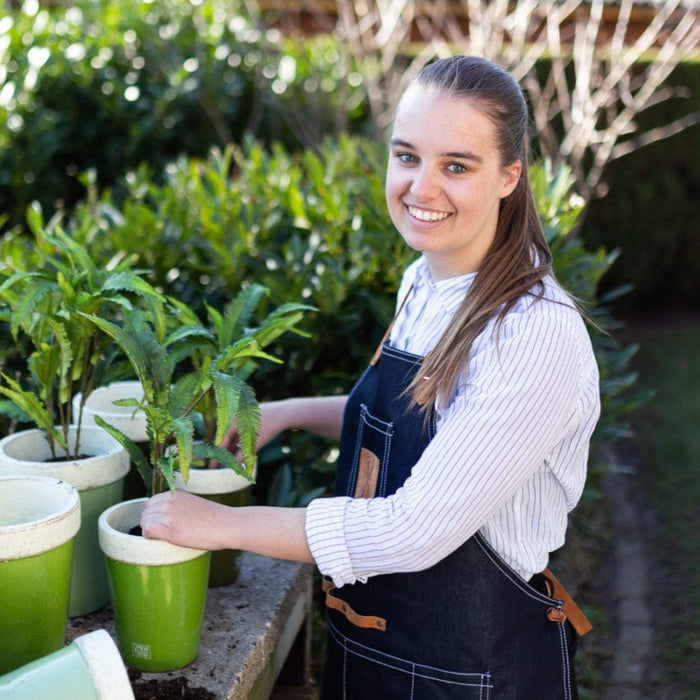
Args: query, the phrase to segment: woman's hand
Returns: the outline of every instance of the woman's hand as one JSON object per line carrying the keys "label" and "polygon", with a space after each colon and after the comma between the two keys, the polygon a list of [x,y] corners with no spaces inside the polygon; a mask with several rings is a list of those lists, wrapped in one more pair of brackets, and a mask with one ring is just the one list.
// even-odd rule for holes
{"label": "woman's hand", "polygon": [[[284,401],[275,401],[260,403],[260,428],[256,442],[256,452],[270,442],[282,432],[290,427],[289,422],[289,414]],[[243,457],[239,444],[238,430],[235,421],[229,428],[222,441],[221,446],[233,454],[241,462]]]}
{"label": "woman's hand", "polygon": [[168,491],[154,496],[148,500],[142,513],[140,522],[143,536],[150,539],[161,539],[177,545],[201,549],[213,550],[226,548],[226,543],[219,541],[225,516],[226,507],[216,503],[183,491]]}

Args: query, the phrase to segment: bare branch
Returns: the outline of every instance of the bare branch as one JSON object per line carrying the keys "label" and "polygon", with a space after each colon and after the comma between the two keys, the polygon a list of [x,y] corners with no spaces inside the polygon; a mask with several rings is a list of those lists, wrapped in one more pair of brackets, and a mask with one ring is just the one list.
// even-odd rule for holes
{"label": "bare branch", "polygon": [[520,81],[529,99],[541,153],[556,165],[567,163],[575,175],[577,190],[588,199],[598,190],[605,165],[645,145],[677,133],[698,121],[694,113],[638,134],[638,117],[644,110],[680,94],[665,83],[677,65],[700,52],[700,25],[697,6],[676,0],[650,5],[639,0],[620,0],[615,4],[601,0],[434,0],[338,0],[334,3],[308,0],[302,4],[328,14],[330,5],[336,8],[337,15],[326,20],[349,54],[349,62],[363,73],[370,112],[380,132],[389,124],[399,93],[424,65],[438,57],[461,53],[478,54],[498,62]]}

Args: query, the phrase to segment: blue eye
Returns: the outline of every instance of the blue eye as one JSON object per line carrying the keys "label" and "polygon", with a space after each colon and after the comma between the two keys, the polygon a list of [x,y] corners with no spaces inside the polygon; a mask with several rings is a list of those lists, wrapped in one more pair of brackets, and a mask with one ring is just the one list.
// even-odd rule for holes
{"label": "blue eye", "polygon": [[460,174],[466,172],[467,172],[467,168],[463,164],[459,163],[451,163],[446,167],[449,171],[456,174]]}
{"label": "blue eye", "polygon": [[413,155],[409,153],[404,152],[396,153],[396,158],[400,161],[404,163],[412,163],[417,162],[418,159]]}

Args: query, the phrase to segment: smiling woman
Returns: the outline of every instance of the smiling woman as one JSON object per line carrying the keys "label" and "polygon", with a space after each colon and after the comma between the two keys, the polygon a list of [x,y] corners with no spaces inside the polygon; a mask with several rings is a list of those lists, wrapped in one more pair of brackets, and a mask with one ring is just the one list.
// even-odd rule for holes
{"label": "smiling woman", "polygon": [[[564,543],[568,514],[579,500],[585,481],[589,442],[599,414],[599,376],[587,330],[576,305],[555,279],[528,177],[528,119],[525,99],[515,80],[501,68],[481,58],[457,56],[426,66],[399,101],[392,137],[386,180],[386,199],[393,222],[406,243],[423,254],[405,271],[398,297],[396,317],[362,377],[347,396],[301,397],[262,404],[258,448],[290,428],[340,440],[334,497],[314,499],[305,509],[215,507],[188,494],[159,494],[148,503],[141,519],[144,535],[204,549],[234,548],[282,558],[314,561],[324,575],[329,633],[322,698],[505,699],[562,700],[577,696],[572,662],[576,636],[587,628],[585,618],[546,569],[550,553]],[[231,425],[224,442],[233,447],[238,440],[238,426]]]}

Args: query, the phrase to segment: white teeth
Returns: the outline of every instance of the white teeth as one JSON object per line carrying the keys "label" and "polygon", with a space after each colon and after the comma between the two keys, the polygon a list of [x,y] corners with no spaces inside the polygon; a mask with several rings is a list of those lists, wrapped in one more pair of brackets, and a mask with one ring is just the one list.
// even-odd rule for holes
{"label": "white teeth", "polygon": [[428,211],[408,206],[409,213],[414,217],[422,221],[439,221],[447,218],[451,215],[449,213],[441,212]]}

